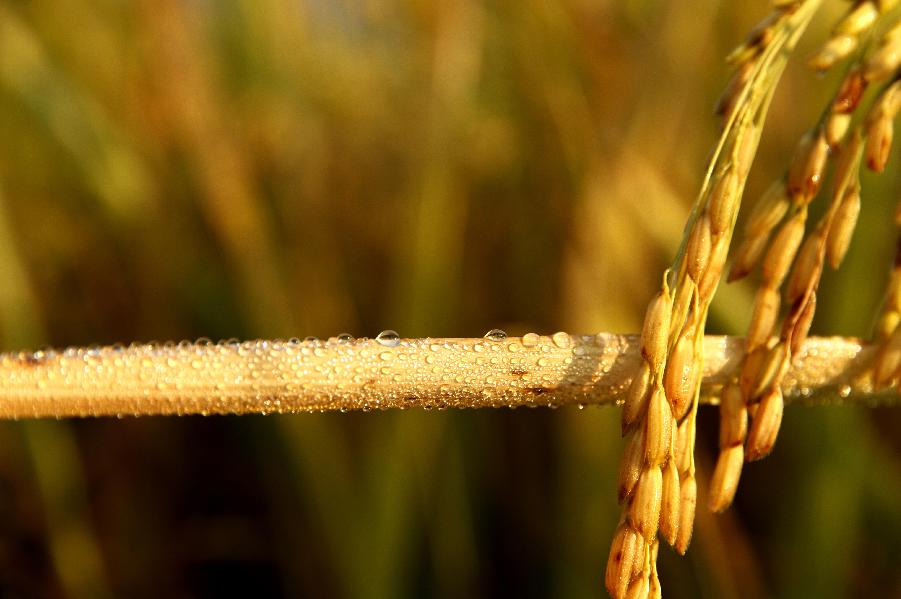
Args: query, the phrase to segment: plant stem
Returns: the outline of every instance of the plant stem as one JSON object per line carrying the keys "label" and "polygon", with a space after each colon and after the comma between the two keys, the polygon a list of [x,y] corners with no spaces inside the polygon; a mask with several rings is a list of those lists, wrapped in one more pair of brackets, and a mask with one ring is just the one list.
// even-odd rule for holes
{"label": "plant stem", "polygon": [[[21,418],[188,414],[232,414],[408,408],[462,408],[612,404],[628,386],[640,358],[637,336],[606,334],[579,336],[558,333],[552,336],[528,335],[524,338],[484,339],[412,339],[395,341],[392,347],[371,339],[320,342],[266,341],[117,346],[98,348],[0,354],[0,418]],[[900,402],[894,388],[875,393],[868,372],[875,351],[857,339],[835,338],[809,338],[784,380],[785,398],[813,403]],[[704,398],[735,373],[743,354],[743,338],[707,336],[705,342]]]}

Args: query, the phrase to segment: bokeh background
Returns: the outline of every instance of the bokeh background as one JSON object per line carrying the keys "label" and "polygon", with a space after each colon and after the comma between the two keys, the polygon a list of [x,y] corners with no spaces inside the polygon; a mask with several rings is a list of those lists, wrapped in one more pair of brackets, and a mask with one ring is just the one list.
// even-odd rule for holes
{"label": "bokeh background", "polygon": [[[406,336],[478,336],[497,326],[511,334],[639,330],[645,304],[674,253],[718,128],[710,109],[729,76],[722,58],[769,9],[767,3],[663,0],[226,0],[64,0],[23,2],[0,0],[0,334],[3,350],[132,341],[376,334],[389,327]],[[603,569],[617,516],[614,482],[621,446],[617,409],[559,409],[21,422],[0,423],[0,597],[603,597]],[[774,455],[746,469],[735,507],[720,517],[699,509],[694,542],[686,559],[662,548],[659,569],[667,597],[901,597],[901,412],[896,408],[790,407]],[[891,216],[901,188],[897,150],[884,176],[865,178],[863,215],[846,266],[824,278],[814,333],[868,336],[896,241]],[[837,79],[815,76],[795,59],[776,97],[746,197],[751,202],[784,167],[800,134],[815,122]],[[710,331],[741,335],[749,318],[753,280],[721,289],[711,314]],[[716,441],[716,412],[702,409],[698,452],[702,502]],[[797,54],[808,57],[846,3],[832,1],[817,19]]]}

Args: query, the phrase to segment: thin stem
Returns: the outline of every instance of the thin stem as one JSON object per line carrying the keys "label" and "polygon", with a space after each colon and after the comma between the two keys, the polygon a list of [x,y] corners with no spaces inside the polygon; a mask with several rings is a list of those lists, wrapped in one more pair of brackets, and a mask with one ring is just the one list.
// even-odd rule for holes
{"label": "thin stem", "polygon": [[[20,418],[187,414],[232,414],[408,408],[462,408],[612,404],[627,389],[639,362],[638,339],[633,335],[600,334],[580,337],[557,332],[554,336],[528,335],[522,338],[486,339],[413,339],[384,342],[368,339],[323,342],[257,341],[238,343],[191,343],[0,354],[0,418]],[[810,338],[801,349],[782,385],[787,398],[821,404],[883,401],[901,403],[895,389],[874,393],[868,372],[874,349],[853,338]],[[743,338],[707,336],[704,345],[704,399],[735,374],[743,353]]]}

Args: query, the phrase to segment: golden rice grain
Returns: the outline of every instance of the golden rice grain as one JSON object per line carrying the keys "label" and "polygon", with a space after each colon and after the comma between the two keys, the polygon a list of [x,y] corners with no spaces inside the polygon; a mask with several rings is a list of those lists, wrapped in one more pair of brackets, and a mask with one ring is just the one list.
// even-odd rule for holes
{"label": "golden rice grain", "polygon": [[669,456],[671,441],[672,413],[662,388],[658,387],[651,392],[645,420],[646,429],[645,438],[645,456],[648,466],[658,466],[664,463]]}
{"label": "golden rice grain", "polygon": [[746,347],[750,351],[766,344],[772,335],[779,312],[780,304],[780,296],[778,290],[772,287],[764,286],[758,290],[755,300],[753,314],[748,329],[746,340]]}
{"label": "golden rice grain", "polygon": [[624,522],[619,525],[615,533],[605,573],[605,584],[608,591],[614,598],[620,598],[625,596],[630,581],[632,577],[633,564],[643,559],[644,547],[644,542],[634,530]]}
{"label": "golden rice grain", "polygon": [[658,466],[650,466],[643,471],[635,488],[631,502],[629,506],[628,517],[629,524],[647,540],[653,538],[658,528],[662,495],[662,469]]}
{"label": "golden rice grain", "polygon": [[870,28],[875,22],[879,15],[879,13],[874,3],[867,1],[858,3],[850,9],[846,16],[840,20],[833,30],[834,35],[850,35],[855,36]]}
{"label": "golden rice grain", "polygon": [[857,107],[867,87],[867,82],[859,68],[854,68],[845,76],[833,100],[831,111],[834,114],[851,114]]}
{"label": "golden rice grain", "polygon": [[696,504],[697,494],[697,485],[693,472],[688,475],[681,478],[680,485],[680,514],[679,523],[676,540],[674,547],[679,554],[684,555],[691,541]]}
{"label": "golden rice grain", "polygon": [[825,240],[823,231],[819,227],[816,233],[807,237],[804,241],[799,251],[786,286],[786,301],[790,304],[794,304],[806,291],[813,282],[818,280],[822,262],[821,253]]}
{"label": "golden rice grain", "polygon": [[622,430],[623,434],[629,431],[637,420],[643,415],[647,405],[647,401],[650,394],[651,377],[649,365],[644,361],[640,366],[638,372],[633,379],[628,390],[625,398],[621,415]]}
{"label": "golden rice grain", "polygon": [[765,346],[760,346],[748,352],[745,357],[739,377],[739,382],[743,397],[747,400],[751,399],[759,378],[759,373],[769,353]]}
{"label": "golden rice grain", "polygon": [[772,287],[776,287],[781,284],[793,260],[804,234],[806,215],[806,208],[802,208],[786,221],[773,239],[763,261],[762,272],[765,284]]}
{"label": "golden rice grain", "polygon": [[659,529],[660,535],[671,547],[675,544],[678,530],[680,513],[679,504],[681,491],[679,474],[674,460],[670,459],[663,470],[663,482]]}
{"label": "golden rice grain", "polygon": [[627,434],[626,446],[620,461],[617,483],[619,503],[621,503],[631,494],[644,466],[644,431],[641,427]]}
{"label": "golden rice grain", "polygon": [[786,184],[788,192],[796,203],[803,204],[807,203],[817,194],[824,175],[825,164],[829,154],[829,145],[822,131],[816,130],[806,134],[799,143],[788,172]]}
{"label": "golden rice grain", "polygon": [[858,42],[856,36],[846,35],[839,35],[833,37],[825,43],[817,53],[808,61],[808,65],[812,68],[818,71],[825,71],[831,68],[837,63],[850,55],[856,49]]}
{"label": "golden rice grain", "polygon": [[686,249],[687,272],[692,279],[698,283],[701,279],[701,275],[707,267],[710,258],[711,244],[711,234],[709,217],[706,214],[701,216],[695,223],[690,234]]}
{"label": "golden rice grain", "polygon": [[746,458],[748,462],[759,460],[770,453],[775,443],[781,423],[783,412],[784,403],[781,389],[777,387],[770,390],[764,395],[752,420],[747,441]]}
{"label": "golden rice grain", "polygon": [[737,250],[727,278],[727,282],[732,282],[740,279],[744,277],[753,269],[767,245],[769,238],[769,233],[761,235],[757,234],[745,238]]}
{"label": "golden rice grain", "polygon": [[869,169],[878,173],[883,172],[887,163],[891,148],[893,135],[893,116],[884,111],[879,111],[866,123],[866,147],[865,151],[866,163]]}
{"label": "golden rice grain", "polygon": [[708,200],[707,210],[709,215],[710,230],[713,235],[719,235],[731,228],[734,215],[738,208],[740,184],[739,174],[734,168],[730,168],[720,175],[719,179],[714,186]]}
{"label": "golden rice grain", "polygon": [[825,136],[830,148],[835,148],[839,146],[851,125],[853,115],[844,113],[832,113],[827,118],[825,126]]}
{"label": "golden rice grain", "polygon": [[673,417],[677,420],[681,420],[687,412],[694,397],[700,374],[699,366],[694,354],[694,331],[684,331],[676,343],[664,371],[664,388],[672,410]]}
{"label": "golden rice grain", "polygon": [[739,174],[739,178],[743,181],[747,178],[754,161],[759,143],[761,132],[761,128],[755,125],[751,125],[745,130],[737,144],[734,160],[736,170]]}
{"label": "golden rice grain", "polygon": [[830,230],[826,245],[826,253],[830,266],[835,269],[840,265],[849,247],[857,222],[861,205],[859,189],[855,186],[847,190],[835,215],[834,222]]}
{"label": "golden rice grain", "polygon": [[889,78],[901,65],[901,36],[892,35],[884,37],[882,42],[875,52],[867,58],[863,68],[863,77],[869,81],[879,81]]}
{"label": "golden rice grain", "polygon": [[747,409],[740,388],[734,383],[725,386],[722,394],[720,406],[720,423],[719,448],[726,448],[743,444],[747,431]]}
{"label": "golden rice grain", "polygon": [[744,229],[748,233],[769,233],[779,224],[788,210],[790,203],[785,181],[780,179],[771,184],[755,206],[748,219]]}
{"label": "golden rice grain", "polygon": [[714,111],[715,114],[722,117],[724,121],[728,120],[731,116],[736,106],[737,101],[742,91],[748,83],[753,71],[753,64],[747,62],[740,65],[733,75],[730,81],[715,104]]}
{"label": "golden rice grain", "polygon": [[698,286],[698,293],[705,303],[709,303],[722,276],[723,271],[728,254],[729,245],[729,241],[725,234],[719,236],[714,243],[712,249],[708,267],[703,273],[701,280]]}
{"label": "golden rice grain", "polygon": [[709,509],[716,513],[722,512],[732,503],[739,481],[744,461],[744,446],[739,444],[721,450],[711,479],[708,503]]}
{"label": "golden rice grain", "polygon": [[665,359],[670,322],[671,302],[668,291],[664,289],[656,294],[649,304],[646,315],[643,330],[641,336],[641,352],[654,372],[660,370]]}

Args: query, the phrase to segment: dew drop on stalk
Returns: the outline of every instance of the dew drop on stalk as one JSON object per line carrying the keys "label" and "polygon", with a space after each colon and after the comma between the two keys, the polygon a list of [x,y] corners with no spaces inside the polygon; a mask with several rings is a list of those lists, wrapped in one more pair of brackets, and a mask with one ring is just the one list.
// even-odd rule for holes
{"label": "dew drop on stalk", "polygon": [[342,333],[337,336],[336,339],[338,343],[345,344],[350,342],[354,340],[354,337],[348,333]]}
{"label": "dew drop on stalk", "polygon": [[522,345],[525,347],[533,347],[539,344],[540,338],[538,334],[534,333],[526,333],[522,338]]}
{"label": "dew drop on stalk", "polygon": [[505,340],[507,336],[506,332],[500,329],[492,329],[485,334],[483,337],[491,341],[500,341]]}
{"label": "dew drop on stalk", "polygon": [[396,331],[392,330],[384,330],[377,335],[376,340],[379,344],[389,347],[394,347],[398,345],[400,341],[399,335]]}
{"label": "dew drop on stalk", "polygon": [[571,340],[570,335],[564,332],[557,332],[552,336],[552,340],[557,347],[562,348],[568,348],[571,344]]}

